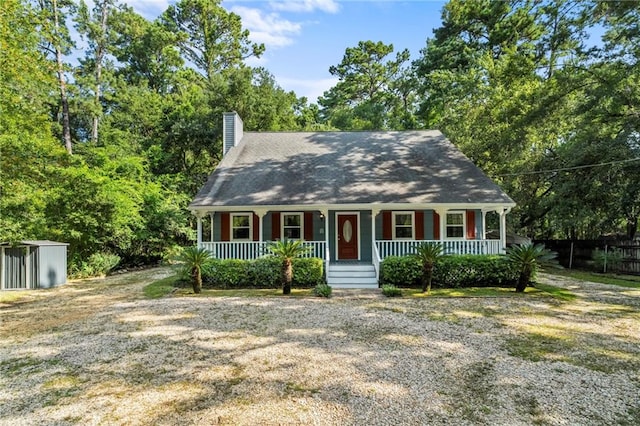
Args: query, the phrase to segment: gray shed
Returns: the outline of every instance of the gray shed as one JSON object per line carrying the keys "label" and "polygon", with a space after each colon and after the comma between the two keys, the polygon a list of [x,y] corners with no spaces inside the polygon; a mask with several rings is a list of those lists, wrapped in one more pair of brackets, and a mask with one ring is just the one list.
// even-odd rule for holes
{"label": "gray shed", "polygon": [[67,279],[67,243],[42,240],[22,241],[15,246],[8,243],[0,243],[0,290],[26,289],[49,288],[66,283]]}

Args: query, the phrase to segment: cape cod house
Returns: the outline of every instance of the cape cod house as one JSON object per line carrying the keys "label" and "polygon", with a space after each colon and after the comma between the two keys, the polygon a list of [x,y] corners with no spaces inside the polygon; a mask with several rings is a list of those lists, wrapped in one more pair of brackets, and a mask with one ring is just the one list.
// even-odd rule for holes
{"label": "cape cod house", "polygon": [[[505,247],[506,215],[516,203],[438,131],[310,132],[243,132],[243,122],[236,113],[225,113],[223,119],[223,159],[188,207],[197,218],[197,245],[209,250],[214,257],[250,259],[263,255],[268,242],[284,238],[302,240],[313,249],[308,255],[324,259],[328,283],[335,287],[377,287],[378,266],[385,256],[412,253],[414,246],[423,241],[440,241],[448,253],[475,254],[501,253]],[[493,211],[500,217],[500,239],[485,239],[486,215]]]}

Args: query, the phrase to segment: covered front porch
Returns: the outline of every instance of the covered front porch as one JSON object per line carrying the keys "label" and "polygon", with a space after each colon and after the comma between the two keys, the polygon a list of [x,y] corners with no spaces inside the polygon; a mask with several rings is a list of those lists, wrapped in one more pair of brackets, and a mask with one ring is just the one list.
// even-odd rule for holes
{"label": "covered front porch", "polygon": [[[503,254],[506,244],[506,216],[510,207],[498,206],[428,206],[402,205],[398,206],[330,206],[318,208],[303,206],[244,209],[240,208],[214,211],[196,211],[198,246],[207,249],[215,258],[251,260],[269,254],[268,247],[271,242],[286,238],[301,240],[309,249],[305,256],[324,259],[327,277],[331,276],[332,269],[341,270],[340,276],[357,275],[361,272],[344,270],[345,265],[370,265],[377,283],[380,262],[389,256],[400,256],[415,253],[415,247],[424,242],[440,242],[446,254]],[[500,239],[485,239],[488,213],[498,215],[500,227]]]}

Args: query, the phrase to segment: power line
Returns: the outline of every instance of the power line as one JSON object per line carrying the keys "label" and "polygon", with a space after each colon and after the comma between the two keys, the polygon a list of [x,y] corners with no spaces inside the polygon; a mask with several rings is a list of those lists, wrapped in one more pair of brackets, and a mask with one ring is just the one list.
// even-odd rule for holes
{"label": "power line", "polygon": [[514,173],[496,175],[496,177],[518,176],[527,175],[531,175],[549,173],[553,173],[563,171],[567,171],[588,168],[604,166],[626,163],[636,161],[640,161],[640,157],[629,159],[623,160],[619,160],[602,163],[593,164],[576,166],[554,169],[545,170]]}

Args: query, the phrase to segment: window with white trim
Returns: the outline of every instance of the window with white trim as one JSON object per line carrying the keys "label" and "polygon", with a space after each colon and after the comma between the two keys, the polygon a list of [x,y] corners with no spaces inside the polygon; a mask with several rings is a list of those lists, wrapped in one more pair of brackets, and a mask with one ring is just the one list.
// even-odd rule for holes
{"label": "window with white trim", "polygon": [[252,213],[238,213],[236,214],[231,214],[231,241],[252,241]]}
{"label": "window with white trim", "polygon": [[304,218],[303,213],[281,213],[281,233],[282,239],[295,240],[303,240],[303,226]]}
{"label": "window with white trim", "polygon": [[459,211],[452,211],[446,213],[446,217],[445,232],[446,238],[453,239],[465,239],[465,212]]}
{"label": "window with white trim", "polygon": [[392,212],[392,239],[404,239],[415,240],[415,212],[411,211],[406,212]]}

